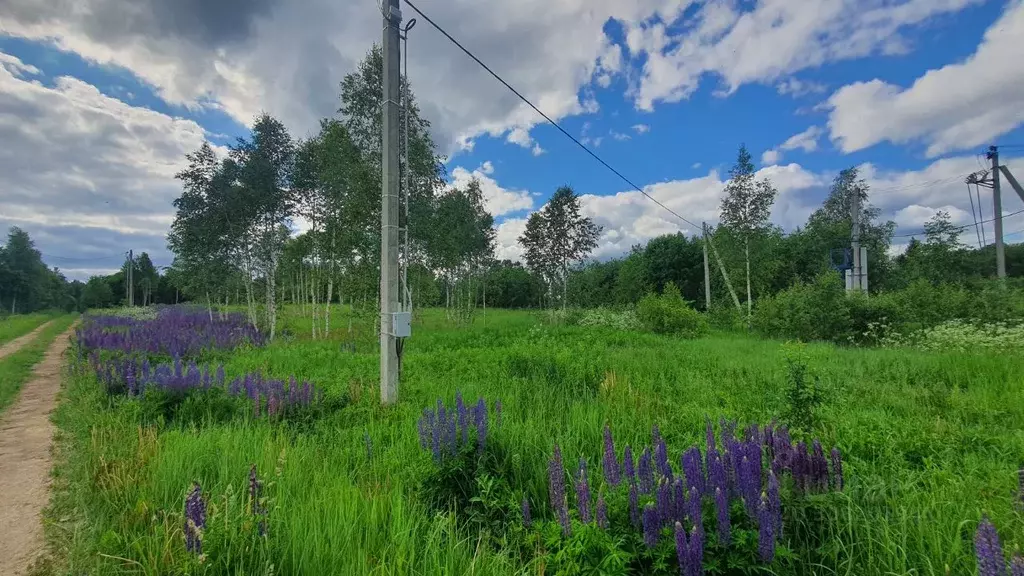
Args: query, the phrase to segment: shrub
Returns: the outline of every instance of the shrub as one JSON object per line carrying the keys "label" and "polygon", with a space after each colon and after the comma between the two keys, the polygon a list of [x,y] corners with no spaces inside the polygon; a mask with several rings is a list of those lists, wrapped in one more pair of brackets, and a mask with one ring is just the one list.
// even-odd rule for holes
{"label": "shrub", "polygon": [[840,277],[834,272],[829,271],[818,275],[811,283],[799,283],[773,296],[764,297],[757,302],[752,321],[753,327],[763,335],[797,339],[805,341],[822,340],[838,342],[849,342],[853,325],[851,318],[850,304]]}
{"label": "shrub", "polygon": [[981,351],[1011,351],[1024,349],[1024,323],[997,322],[993,323],[974,323],[962,320],[951,320],[933,327],[921,329],[904,336],[894,334],[884,339],[881,344],[892,347],[905,346],[934,351],[958,351],[962,352]]}
{"label": "shrub", "polygon": [[716,303],[711,306],[707,313],[707,317],[710,325],[717,329],[731,331],[740,331],[746,329],[746,324],[744,316],[731,304]]}
{"label": "shrub", "polygon": [[688,338],[695,338],[707,333],[709,329],[708,323],[705,317],[694,309],[683,299],[679,290],[674,283],[668,282],[661,295],[649,294],[643,297],[637,306],[637,316],[641,324],[647,329],[659,334],[670,334]]}
{"label": "shrub", "polygon": [[600,308],[583,312],[576,323],[581,326],[600,326],[612,328],[619,330],[635,330],[642,327],[636,313],[631,310],[627,310],[619,312],[604,308]]}

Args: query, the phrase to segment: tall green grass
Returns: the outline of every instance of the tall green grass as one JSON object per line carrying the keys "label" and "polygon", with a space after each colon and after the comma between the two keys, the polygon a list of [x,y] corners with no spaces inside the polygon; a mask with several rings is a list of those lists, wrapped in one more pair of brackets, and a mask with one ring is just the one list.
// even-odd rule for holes
{"label": "tall green grass", "polygon": [[54,317],[51,314],[38,314],[15,315],[0,319],[0,346],[6,343],[30,332]]}
{"label": "tall green grass", "polygon": [[44,356],[47,349],[57,336],[65,331],[77,317],[77,315],[66,315],[57,318],[37,335],[35,339],[24,346],[18,351],[0,360],[0,413],[13,402],[24,383],[30,378],[33,368]]}
{"label": "tall green grass", "polygon": [[[490,436],[509,452],[510,483],[532,500],[537,515],[547,515],[547,461],[556,440],[568,461],[600,462],[602,425],[609,422],[619,447],[649,443],[651,425],[657,423],[673,455],[703,440],[705,416],[764,423],[787,412],[785,351],[780,342],[723,334],[692,341],[598,327],[551,326],[534,313],[492,310],[469,326],[451,326],[439,310],[420,311],[405,350],[399,404],[385,409],[378,404],[376,338],[371,319],[356,326],[356,352],[346,351],[348,310],[336,310],[331,340],[309,340],[309,321],[288,310],[286,338],[267,347],[234,354],[225,365],[229,374],[259,368],[270,375],[310,379],[350,404],[303,429],[250,421],[159,429],[140,426],[136,401],[107,398],[89,373],[71,375],[55,418],[61,432],[53,503],[47,515],[54,560],[41,570],[65,574],[263,574],[344,574],[485,574],[542,573],[543,564],[486,544],[451,513],[430,511],[419,486],[432,464],[418,445],[415,422],[423,408],[460,390],[466,399],[503,400],[503,423]],[[825,395],[812,432],[826,445],[837,444],[845,455],[847,487],[813,516],[793,516],[813,538],[801,543],[795,574],[966,574],[975,570],[971,538],[982,512],[992,517],[1008,548],[1024,545],[1024,515],[1014,511],[1016,472],[1024,460],[1024,359],[1015,356],[843,348],[815,344],[806,348],[810,371],[819,378]],[[250,464],[256,464],[274,502],[267,540],[249,538],[227,519],[239,506]],[[200,565],[184,551],[181,503],[193,480],[211,497],[211,517],[224,519],[222,527],[208,529],[207,556]],[[372,460],[366,452],[364,433],[373,439]]]}

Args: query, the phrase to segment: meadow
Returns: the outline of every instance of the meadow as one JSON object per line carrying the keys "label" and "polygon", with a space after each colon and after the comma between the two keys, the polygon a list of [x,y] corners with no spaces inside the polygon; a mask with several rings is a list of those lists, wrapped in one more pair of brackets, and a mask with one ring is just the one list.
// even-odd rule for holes
{"label": "meadow", "polygon": [[0,346],[23,335],[27,334],[47,321],[53,318],[53,315],[38,313],[36,314],[12,315],[4,318],[0,318]]}
{"label": "meadow", "polygon": [[[488,310],[465,325],[447,320],[442,309],[419,310],[405,348],[398,405],[380,406],[374,314],[335,308],[330,339],[310,339],[310,319],[293,306],[286,310],[281,338],[268,344],[186,349],[198,365],[150,376],[168,391],[192,377],[200,392],[175,400],[160,390],[132,393],[139,376],[167,357],[157,348],[148,351],[145,368],[132,363],[128,383],[97,375],[117,363],[108,349],[72,351],[55,421],[58,427],[53,501],[45,516],[51,557],[35,569],[41,574],[679,574],[672,519],[682,520],[684,541],[702,538],[704,574],[970,574],[976,572],[975,533],[984,515],[997,529],[1007,556],[1024,546],[1024,495],[1018,474],[1024,459],[1024,357],[994,352],[853,348],[824,344],[797,345],[743,334],[716,332],[694,340],[602,326],[566,325],[541,312]],[[778,480],[779,520],[769,561],[765,559],[756,511],[745,496],[725,503],[732,526],[729,545],[722,541],[714,494],[694,513],[674,509],[651,541],[645,538],[647,510],[661,509],[661,482],[638,497],[646,518],[634,520],[625,481],[615,485],[608,474],[605,427],[614,439],[615,469],[622,471],[625,445],[635,449],[643,484],[643,448],[668,450],[669,476],[685,477],[679,456],[692,446],[706,447],[709,420],[724,453],[735,452],[725,438],[741,429],[737,443],[787,428],[794,440],[836,449],[842,459],[841,483],[829,467],[820,490],[804,487],[794,467],[763,473]],[[278,379],[285,391],[311,382],[315,401],[247,402],[244,389],[276,390]],[[460,419],[448,453],[424,421],[440,421],[438,400]],[[471,408],[482,398],[484,417],[471,416],[478,427],[464,436],[458,398]],[[568,513],[551,504],[552,483],[568,475]],[[586,460],[589,483],[577,475],[580,458]],[[729,473],[729,493],[742,483]]]}
{"label": "meadow", "polygon": [[21,388],[31,375],[33,367],[42,359],[47,348],[58,336],[66,330],[77,317],[77,315],[68,314],[56,317],[39,315],[16,316],[10,318],[12,327],[7,333],[17,333],[12,338],[28,333],[48,320],[54,321],[41,331],[33,341],[27,343],[18,350],[0,360],[0,413],[13,402]]}

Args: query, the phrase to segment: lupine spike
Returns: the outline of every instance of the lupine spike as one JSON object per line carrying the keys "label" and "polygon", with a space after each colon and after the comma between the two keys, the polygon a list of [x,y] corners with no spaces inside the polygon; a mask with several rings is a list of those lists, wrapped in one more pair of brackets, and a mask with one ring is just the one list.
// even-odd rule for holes
{"label": "lupine spike", "polygon": [[[842,491],[844,486],[842,459],[840,451],[838,447],[833,447],[831,451],[832,477],[832,484],[834,489],[838,491]],[[1020,470],[1021,494],[1021,500],[1024,504],[1024,469]]]}
{"label": "lupine spike", "polygon": [[768,563],[774,559],[775,551],[775,519],[770,508],[767,495],[762,492],[758,512],[758,545],[759,555],[762,561]]}
{"label": "lupine spike", "polygon": [[649,504],[643,508],[642,520],[643,530],[643,539],[645,544],[648,548],[652,548],[657,545],[660,522],[658,513],[653,504]]}
{"label": "lupine spike", "polygon": [[577,482],[576,486],[577,498],[577,503],[581,521],[586,524],[591,522],[590,499],[590,492],[585,459],[581,459],[580,462]]}
{"label": "lupine spike", "polygon": [[1020,556],[1022,555],[1018,553],[1013,556],[1010,565],[1010,576],[1024,576],[1024,557]]}
{"label": "lupine spike", "polygon": [[639,470],[638,472],[640,484],[640,491],[645,494],[650,494],[654,487],[654,475],[652,467],[652,458],[649,449],[645,448],[641,455],[639,462]]}
{"label": "lupine spike", "polygon": [[674,531],[677,560],[680,570],[680,574],[685,575],[689,573],[690,569],[690,559],[689,546],[685,530],[678,520],[674,525]]}
{"label": "lupine spike", "polygon": [[606,482],[613,487],[617,486],[620,482],[619,468],[612,435],[609,425],[606,424],[603,431],[604,443],[603,465]]}
{"label": "lupine spike", "polygon": [[603,493],[599,495],[597,505],[596,518],[598,527],[602,529],[608,529],[607,505]]}
{"label": "lupine spike", "polygon": [[724,547],[729,545],[731,541],[731,523],[729,513],[729,505],[727,496],[721,487],[716,487],[714,496],[716,509],[717,523],[717,530],[719,545]]}
{"label": "lupine spike", "polygon": [[549,464],[549,493],[552,507],[556,512],[563,529],[564,536],[568,537],[571,533],[571,526],[569,521],[566,496],[565,491],[565,474],[560,449],[556,442],[554,449],[553,457]]}
{"label": "lupine spike", "polygon": [[979,576],[1006,576],[1006,565],[999,536],[994,526],[986,515],[984,516],[978,526],[974,539]]}
{"label": "lupine spike", "polygon": [[631,446],[627,445],[624,450],[622,474],[627,482],[632,484],[636,482],[636,474]]}
{"label": "lupine spike", "polygon": [[672,504],[672,487],[666,479],[662,478],[659,482],[655,495],[655,501],[660,521],[662,525],[669,525],[673,517]]}
{"label": "lupine spike", "polygon": [[635,528],[640,528],[641,520],[639,506],[638,492],[636,483],[629,483],[629,509],[631,522]]}
{"label": "lupine spike", "polygon": [[692,529],[689,542],[688,552],[690,564],[690,569],[687,576],[703,576],[703,568],[704,536],[703,527],[699,524]]}

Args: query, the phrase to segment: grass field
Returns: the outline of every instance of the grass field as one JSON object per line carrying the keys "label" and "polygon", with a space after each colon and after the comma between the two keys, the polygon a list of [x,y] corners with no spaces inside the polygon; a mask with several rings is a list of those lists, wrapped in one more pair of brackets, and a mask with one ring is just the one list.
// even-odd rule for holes
{"label": "grass field", "polygon": [[[285,422],[239,418],[151,424],[137,399],[109,398],[82,361],[69,375],[55,419],[59,427],[56,478],[46,525],[53,558],[36,572],[68,574],[353,574],[678,573],[678,568],[648,560],[619,563],[615,556],[640,556],[620,511],[611,512],[612,530],[599,536],[580,528],[574,542],[587,549],[573,550],[551,537],[552,516],[548,503],[548,463],[556,441],[570,469],[583,456],[591,465],[593,484],[616,503],[623,497],[599,486],[603,425],[611,426],[617,447],[647,445],[656,423],[677,466],[683,449],[703,444],[706,418],[765,424],[793,413],[787,358],[804,357],[808,372],[820,380],[821,397],[806,435],[843,452],[846,482],[843,491],[787,499],[782,552],[770,566],[746,562],[751,544],[740,537],[733,553],[709,548],[708,574],[971,574],[976,570],[972,537],[983,512],[998,526],[1005,548],[1024,547],[1024,514],[1020,513],[1017,472],[1024,460],[1024,357],[999,355],[854,349],[812,344],[798,351],[780,342],[726,333],[690,341],[604,328],[549,325],[538,313],[491,310],[468,326],[450,325],[439,310],[423,311],[406,346],[399,404],[386,409],[379,405],[375,337],[365,320],[358,321],[355,350],[346,349],[348,315],[337,310],[330,340],[309,340],[309,319],[289,309],[284,338],[268,346],[206,357],[224,362],[228,377],[256,369],[275,377],[308,379],[324,390],[331,408],[315,418]],[[450,407],[457,390],[470,402],[502,400],[502,420],[488,432],[488,456],[498,473],[474,489],[481,499],[471,508],[484,519],[432,505],[438,469],[417,439],[417,418],[441,397]],[[182,503],[194,480],[209,500],[202,558],[185,552]],[[269,511],[267,537],[258,537],[245,503],[251,463],[263,478]],[[523,495],[532,503],[539,539],[528,537],[517,512]]]}
{"label": "grass field", "polygon": [[[13,402],[22,386],[27,381],[31,375],[34,365],[42,359],[46,350],[56,337],[68,328],[78,315],[73,314],[58,317],[48,326],[31,342],[27,344],[18,351],[0,360],[0,413]],[[39,324],[46,320],[40,320]]]}
{"label": "grass field", "polygon": [[15,315],[0,319],[0,346],[12,340],[30,332],[48,320],[52,319],[53,315],[41,314],[27,314],[23,315]]}

